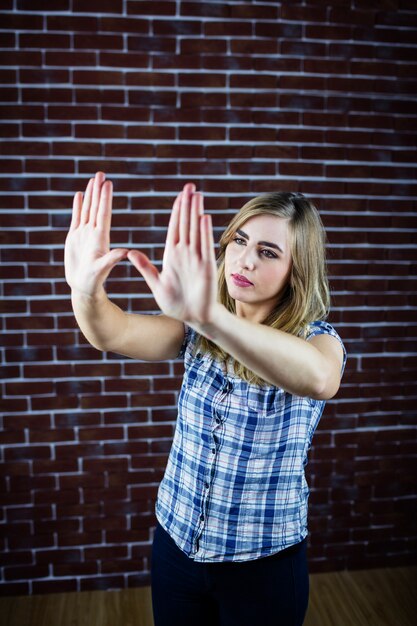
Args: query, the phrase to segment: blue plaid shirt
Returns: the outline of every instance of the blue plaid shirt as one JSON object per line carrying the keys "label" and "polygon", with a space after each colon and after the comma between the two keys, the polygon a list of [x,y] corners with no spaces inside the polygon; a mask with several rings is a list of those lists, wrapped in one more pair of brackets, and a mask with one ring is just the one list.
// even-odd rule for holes
{"label": "blue plaid shirt", "polygon": [[[325,401],[296,396],[272,385],[263,387],[249,383],[227,372],[225,366],[207,354],[196,353],[196,332],[185,324],[185,338],[179,357],[184,357],[185,372],[178,403],[178,416],[175,433],[165,473],[159,487],[155,513],[159,522],[185,554],[196,561],[209,562],[251,560],[271,555],[303,540],[307,534],[307,507],[309,491],[304,472],[312,437],[322,414]],[[316,335],[325,333],[336,337],[342,344],[344,355],[342,374],[345,366],[346,352],[340,337],[328,322],[319,321],[310,325],[307,340]]]}

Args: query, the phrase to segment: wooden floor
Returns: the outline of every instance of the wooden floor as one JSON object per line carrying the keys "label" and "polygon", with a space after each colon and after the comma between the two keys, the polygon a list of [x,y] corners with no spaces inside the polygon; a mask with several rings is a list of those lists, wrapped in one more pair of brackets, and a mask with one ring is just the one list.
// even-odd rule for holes
{"label": "wooden floor", "polygon": [[[310,589],[309,606],[304,626],[415,626],[417,622],[417,567],[379,569],[317,574],[310,574]],[[0,598],[0,626],[153,626],[150,587],[108,592],[103,591]]]}

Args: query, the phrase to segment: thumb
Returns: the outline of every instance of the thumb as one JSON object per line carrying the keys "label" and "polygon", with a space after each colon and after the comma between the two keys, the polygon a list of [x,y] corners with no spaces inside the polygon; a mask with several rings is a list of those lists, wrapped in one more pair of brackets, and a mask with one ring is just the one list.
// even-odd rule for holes
{"label": "thumb", "polygon": [[143,253],[135,250],[130,250],[127,255],[127,257],[129,260],[141,274],[145,280],[152,292],[156,286],[159,279],[159,273],[157,269],[151,262],[147,256]]}
{"label": "thumb", "polygon": [[104,272],[109,273],[114,266],[123,259],[126,258],[129,251],[128,249],[121,248],[117,248],[112,250],[106,254],[101,258],[101,271],[106,271]]}

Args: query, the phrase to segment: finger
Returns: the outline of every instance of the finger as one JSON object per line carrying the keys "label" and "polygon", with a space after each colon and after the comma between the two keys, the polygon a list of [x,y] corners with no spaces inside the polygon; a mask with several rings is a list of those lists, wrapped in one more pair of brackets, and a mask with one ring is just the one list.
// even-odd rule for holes
{"label": "finger", "polygon": [[189,242],[190,216],[191,195],[195,190],[195,184],[186,184],[183,191],[180,208],[180,242],[188,246]]}
{"label": "finger", "polygon": [[95,177],[94,182],[90,212],[88,220],[91,225],[95,226],[97,214],[101,196],[102,186],[105,180],[105,174],[101,171],[97,172]]}
{"label": "finger", "polygon": [[209,213],[201,218],[200,222],[201,228],[201,256],[204,262],[210,263],[215,262],[214,239],[213,235],[212,218]]}
{"label": "finger", "polygon": [[72,220],[71,218],[70,230],[73,230],[77,228],[80,222],[81,212],[82,208],[83,196],[82,192],[77,192],[74,197],[73,201]]}
{"label": "finger", "polygon": [[200,255],[201,251],[200,249],[201,245],[200,236],[200,217],[204,214],[203,201],[203,197],[201,193],[197,193],[192,195],[191,208],[190,238],[190,246],[192,250],[196,253]]}
{"label": "finger", "polygon": [[127,257],[129,250],[128,248],[118,248],[112,250],[103,256],[100,260],[100,271],[104,272],[105,271],[107,275],[115,265],[122,260]]}
{"label": "finger", "polygon": [[99,207],[98,208],[96,219],[96,227],[104,231],[109,234],[110,230],[112,213],[113,186],[111,181],[105,181],[103,185],[101,190]]}
{"label": "finger", "polygon": [[94,183],[94,178],[91,178],[87,186],[83,201],[82,209],[81,214],[80,223],[84,224],[88,222],[89,215],[92,196],[93,187]]}
{"label": "finger", "polygon": [[179,215],[181,199],[182,193],[180,193],[175,200],[174,203],[169,222],[166,243],[166,247],[173,246],[177,244],[179,240]]}
{"label": "finger", "polygon": [[91,204],[90,211],[90,215],[88,219],[91,225],[91,226],[95,226],[97,221],[97,216],[103,195],[103,188],[105,184],[106,175],[102,172],[97,172],[94,182],[93,193],[93,198]]}
{"label": "finger", "polygon": [[145,281],[153,293],[157,285],[159,280],[159,273],[156,267],[154,266],[146,255],[138,251],[130,250],[127,257],[141,274],[145,280]]}

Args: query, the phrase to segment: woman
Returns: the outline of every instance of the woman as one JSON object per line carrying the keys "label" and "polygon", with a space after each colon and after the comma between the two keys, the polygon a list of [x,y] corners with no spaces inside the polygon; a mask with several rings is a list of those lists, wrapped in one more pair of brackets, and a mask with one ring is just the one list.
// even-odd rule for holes
{"label": "woman", "polygon": [[[142,252],[124,249],[109,250],[112,186],[100,172],[89,183],[84,197],[79,192],[74,199],[73,217],[65,248],[66,279],[71,287],[74,312],[80,328],[93,346],[143,360],[185,359],[185,373],[179,398],[176,431],[164,477],[160,485],[156,507],[157,524],[152,551],[152,599],[156,626],[206,624],[211,626],[302,625],[307,608],[309,588],[306,548],[308,487],[304,475],[307,453],[326,400],[337,394],[347,355],[338,333],[325,320],[330,303],[325,267],[325,234],[316,208],[302,194],[272,193],[252,199],[236,214],[221,238],[218,265],[215,256],[211,217],[204,214],[202,194],[190,182],[176,198],[170,219],[161,273]],[[102,285],[114,265],[126,256],[142,274],[163,314],[157,316],[128,314],[109,301]]]}

